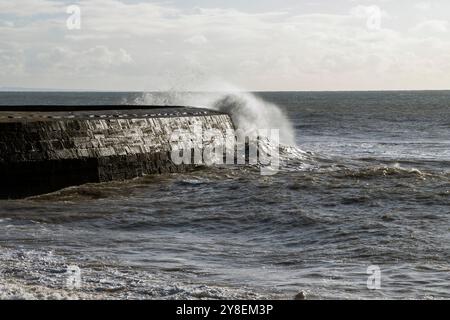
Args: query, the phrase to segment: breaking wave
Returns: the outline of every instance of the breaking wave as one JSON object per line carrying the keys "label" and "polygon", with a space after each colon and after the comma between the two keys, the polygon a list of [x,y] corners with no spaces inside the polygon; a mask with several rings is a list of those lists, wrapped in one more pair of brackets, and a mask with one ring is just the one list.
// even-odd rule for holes
{"label": "breaking wave", "polygon": [[[252,138],[259,137],[258,149],[268,154],[273,154],[278,153],[282,166],[291,169],[304,169],[305,165],[309,167],[308,160],[312,160],[311,154],[303,151],[296,146],[295,137],[295,129],[281,108],[275,104],[266,101],[251,93],[245,92],[217,93],[199,93],[179,92],[173,91],[171,92],[153,92],[145,93],[134,101],[135,104],[160,105],[172,106],[177,105],[206,108],[224,112],[229,114],[234,124],[235,128],[240,130],[237,134],[244,134],[244,136]],[[279,142],[273,141],[270,130],[279,130]]]}
{"label": "breaking wave", "polygon": [[195,93],[165,92],[167,93],[145,93],[134,102],[138,104],[171,105],[181,105],[197,107],[203,107],[229,113],[237,129],[241,129],[246,133],[251,133],[258,130],[271,129],[278,129],[280,133],[280,140],[281,144],[289,146],[296,146],[295,139],[294,128],[282,110],[276,105],[263,100],[253,94],[240,92],[223,94],[213,93],[207,93],[203,94]]}
{"label": "breaking wave", "polygon": [[[251,93],[245,92],[217,93],[202,93],[169,91],[171,92],[151,92],[145,93],[134,101],[135,104],[174,106],[177,105],[206,108],[224,112],[230,115],[236,129],[238,129],[237,135],[243,134],[251,139],[259,137],[258,148],[259,150],[271,155],[278,154],[280,162],[281,168],[287,170],[303,170],[315,166],[315,159],[313,155],[298,148],[295,141],[295,131],[294,127],[280,107],[273,103],[268,102]],[[278,130],[279,141],[274,141],[270,130]]]}
{"label": "breaking wave", "polygon": [[374,178],[394,176],[398,178],[411,178],[424,179],[433,176],[429,173],[425,172],[415,168],[404,168],[397,165],[393,166],[373,166],[354,169],[346,169],[337,171],[336,177],[346,178],[365,179],[370,179]]}
{"label": "breaking wave", "polygon": [[287,117],[278,106],[260,99],[254,95],[247,93],[237,93],[226,95],[215,101],[211,108],[228,113],[231,116],[236,128],[244,130],[247,133],[249,133],[264,129],[278,129],[280,133],[280,141],[282,145],[295,146],[295,140],[294,129]]}

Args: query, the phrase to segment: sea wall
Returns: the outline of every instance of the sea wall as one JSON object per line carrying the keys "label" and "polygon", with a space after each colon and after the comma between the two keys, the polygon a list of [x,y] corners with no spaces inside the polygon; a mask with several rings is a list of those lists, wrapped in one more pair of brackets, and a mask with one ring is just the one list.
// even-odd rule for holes
{"label": "sea wall", "polygon": [[0,122],[0,198],[15,198],[50,192],[69,186],[87,183],[129,179],[148,174],[178,172],[191,169],[192,165],[175,165],[171,159],[171,135],[176,129],[191,130],[196,126],[205,129],[218,129],[223,132],[234,127],[229,115],[214,112],[204,111],[197,115],[164,116],[153,113],[143,113],[132,115],[126,114],[126,119],[117,113],[91,116],[87,114],[80,115],[74,114],[55,115],[36,118],[21,114],[13,116],[9,115],[6,120]]}

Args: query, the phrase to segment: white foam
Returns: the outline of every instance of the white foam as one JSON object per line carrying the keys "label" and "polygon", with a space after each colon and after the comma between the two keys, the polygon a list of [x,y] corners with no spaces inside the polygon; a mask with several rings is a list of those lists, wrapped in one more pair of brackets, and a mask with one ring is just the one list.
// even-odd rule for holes
{"label": "white foam", "polygon": [[263,129],[278,129],[280,132],[280,142],[285,145],[295,146],[294,130],[292,125],[287,117],[277,105],[263,100],[250,93],[233,93],[231,94],[227,94],[215,101],[211,107],[217,110],[223,111],[230,114],[236,127],[236,128],[244,130],[246,132],[252,132]]}
{"label": "white foam", "polygon": [[240,129],[250,133],[259,129],[280,129],[280,142],[285,145],[295,146],[294,129],[288,118],[278,106],[272,103],[267,102],[251,93],[240,92],[236,90],[229,93],[191,93],[181,92],[145,93],[133,102],[137,104],[160,105],[180,105],[198,107],[206,107],[212,109],[229,113],[237,129]]}

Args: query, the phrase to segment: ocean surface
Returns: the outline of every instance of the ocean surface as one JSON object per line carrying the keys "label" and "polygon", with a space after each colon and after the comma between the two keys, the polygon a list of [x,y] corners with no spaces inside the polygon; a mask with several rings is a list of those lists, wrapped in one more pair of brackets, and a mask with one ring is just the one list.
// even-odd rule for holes
{"label": "ocean surface", "polygon": [[[149,176],[129,181],[79,186],[24,200],[0,200],[0,298],[45,299],[234,299],[293,299],[296,294],[303,291],[308,299],[450,299],[450,91],[431,92],[293,92],[241,94],[235,99],[223,99],[224,94],[122,93],[0,93],[0,104],[166,104],[177,103],[213,107],[230,103],[236,120],[267,128],[280,128],[286,144],[282,149],[282,165],[277,175],[261,176],[257,166],[233,166],[202,167],[192,173]],[[380,289],[370,291],[372,275],[368,270],[380,270]]]}

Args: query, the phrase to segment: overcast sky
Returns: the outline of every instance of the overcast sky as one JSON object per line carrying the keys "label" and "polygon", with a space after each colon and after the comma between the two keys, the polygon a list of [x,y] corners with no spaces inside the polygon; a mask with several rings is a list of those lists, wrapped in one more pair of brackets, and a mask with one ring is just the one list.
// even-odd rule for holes
{"label": "overcast sky", "polygon": [[[0,0],[0,87],[143,91],[156,90],[226,90],[228,86],[246,90],[368,90],[391,89],[450,89],[450,1],[446,0],[303,0],[184,0],[162,1],[126,0]],[[70,4],[78,5],[81,11],[80,29],[76,29],[77,18],[66,12]]]}

